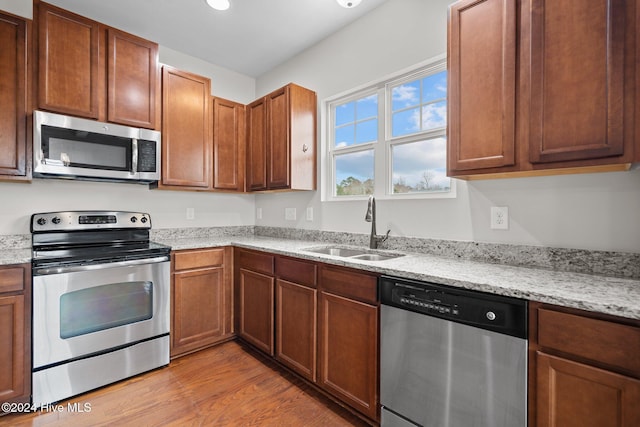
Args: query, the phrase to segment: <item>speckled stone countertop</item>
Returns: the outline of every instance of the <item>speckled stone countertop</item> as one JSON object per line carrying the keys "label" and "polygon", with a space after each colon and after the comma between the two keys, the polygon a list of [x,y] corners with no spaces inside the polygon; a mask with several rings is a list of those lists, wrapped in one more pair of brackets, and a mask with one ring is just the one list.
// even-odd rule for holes
{"label": "speckled stone countertop", "polygon": [[[637,254],[624,255],[620,262],[620,254],[613,254],[609,263],[609,253],[586,254],[601,264],[612,264],[616,272],[630,274],[631,278],[614,277],[607,274],[588,274],[561,270],[551,263],[531,267],[508,265],[505,259],[489,262],[468,259],[460,256],[459,245],[446,252],[449,256],[430,253],[430,249],[415,246],[413,240],[403,246],[391,245],[391,252],[401,252],[405,256],[383,261],[367,261],[333,256],[310,252],[305,249],[329,245],[366,247],[366,236],[331,233],[327,236],[315,233],[292,236],[286,238],[256,235],[252,227],[223,227],[214,229],[160,230],[151,234],[153,241],[171,246],[173,250],[192,249],[233,245],[337,265],[345,266],[388,275],[433,282],[458,287],[581,309],[640,320],[640,281],[637,277]],[[27,263],[31,261],[31,247],[30,235],[0,236],[0,265]],[[563,251],[561,257],[565,264],[575,263],[575,258]],[[531,258],[531,248],[524,248],[523,257]],[[329,243],[324,238],[330,238],[340,243]],[[497,253],[492,246],[488,252],[492,254]],[[581,252],[580,259],[584,259],[585,254]]]}
{"label": "speckled stone countertop", "polygon": [[405,252],[405,256],[383,261],[367,261],[327,255],[310,252],[305,249],[330,245],[325,242],[286,239],[257,236],[213,236],[205,237],[154,239],[155,241],[169,245],[175,250],[202,248],[231,245],[332,264],[345,266],[393,276],[432,282],[463,288],[543,302],[635,319],[640,319],[640,280],[522,267],[486,263],[417,253]]}

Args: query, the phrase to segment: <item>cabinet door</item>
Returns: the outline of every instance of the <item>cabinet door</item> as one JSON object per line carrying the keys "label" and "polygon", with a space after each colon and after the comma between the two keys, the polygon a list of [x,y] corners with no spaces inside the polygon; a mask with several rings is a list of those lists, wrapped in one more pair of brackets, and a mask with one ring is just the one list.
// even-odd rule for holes
{"label": "cabinet door", "polygon": [[42,3],[37,3],[38,49],[38,106],[43,109],[95,119],[99,117],[99,47],[100,29],[98,23],[64,10]]}
{"label": "cabinet door", "polygon": [[625,128],[625,104],[634,92],[625,89],[625,66],[627,61],[633,61],[633,56],[625,58],[625,33],[629,27],[633,28],[633,13],[628,10],[635,3],[621,0],[597,0],[552,2],[541,0],[531,0],[531,35],[530,86],[531,90],[530,115],[530,162],[537,163],[592,159],[622,155],[624,150]]}
{"label": "cabinet door", "polygon": [[158,45],[152,42],[109,27],[107,36],[108,46],[107,76],[108,80],[108,102],[107,117],[108,121],[138,127],[156,129],[156,111],[159,98],[158,59]]}
{"label": "cabinet door", "polygon": [[240,314],[239,335],[244,339],[261,350],[272,356],[274,355],[274,278],[258,273],[249,270],[241,269],[239,273],[239,292]]}
{"label": "cabinet door", "polygon": [[162,177],[160,186],[166,186],[191,187],[195,189],[208,189],[211,181],[211,125],[210,106],[211,100],[209,79],[201,76],[164,66],[162,74],[162,89],[163,93],[162,106]]}
{"label": "cabinet door", "polygon": [[308,379],[315,382],[316,378],[316,319],[317,293],[315,289],[279,279],[276,283],[276,305],[277,309],[276,322],[276,335],[277,339],[276,352],[276,358],[281,362]]}
{"label": "cabinet door", "polygon": [[542,427],[550,426],[575,427],[630,427],[640,425],[640,381],[586,365],[537,352],[537,426]]}
{"label": "cabinet door", "polygon": [[25,376],[25,335],[24,331],[25,325],[25,309],[24,305],[25,301],[24,295],[0,296],[0,341],[2,344],[0,347],[0,401],[4,402],[12,400],[25,394],[27,384],[28,380]]}
{"label": "cabinet door", "polygon": [[449,111],[448,124],[448,174],[456,176],[455,172],[476,169],[497,168],[514,165],[516,140],[515,136],[516,116],[515,102],[516,86],[517,1],[513,0],[462,0],[451,5],[449,11],[448,102]]}
{"label": "cabinet door", "polygon": [[245,157],[245,105],[219,98],[213,98],[213,189],[244,191]]}
{"label": "cabinet door", "polygon": [[247,177],[246,181],[247,189],[251,191],[259,190],[263,190],[267,188],[267,145],[266,141],[267,135],[267,105],[265,97],[255,101],[247,106],[247,158],[246,163]]}
{"label": "cabinet door", "polygon": [[318,382],[321,387],[372,419],[377,419],[378,383],[378,311],[377,307],[325,292],[321,292],[319,302],[319,358],[318,363],[319,377]]}
{"label": "cabinet door", "polygon": [[27,141],[26,137],[27,98],[27,36],[26,31],[27,25],[24,19],[4,14],[0,14],[0,67],[0,75],[2,79],[2,90],[0,90],[0,134],[0,175],[4,177],[27,178]]}
{"label": "cabinet door", "polygon": [[267,95],[268,106],[267,111],[268,116],[267,129],[267,189],[281,189],[290,187],[291,183],[290,178],[290,122],[289,89],[286,87]]}
{"label": "cabinet door", "polygon": [[190,271],[175,273],[172,293],[173,303],[173,319],[171,356],[206,346],[223,338],[227,332],[225,326],[225,316],[228,311],[226,307],[225,276],[223,267],[217,267]]}

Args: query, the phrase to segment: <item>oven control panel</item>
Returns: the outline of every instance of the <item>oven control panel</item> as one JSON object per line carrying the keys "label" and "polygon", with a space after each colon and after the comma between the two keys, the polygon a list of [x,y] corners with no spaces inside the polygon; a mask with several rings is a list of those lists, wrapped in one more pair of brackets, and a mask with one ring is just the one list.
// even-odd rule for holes
{"label": "oven control panel", "polygon": [[82,230],[111,229],[145,229],[147,230],[151,228],[151,219],[148,213],[117,211],[67,211],[63,212],[50,212],[33,214],[31,218],[31,232],[71,231]]}

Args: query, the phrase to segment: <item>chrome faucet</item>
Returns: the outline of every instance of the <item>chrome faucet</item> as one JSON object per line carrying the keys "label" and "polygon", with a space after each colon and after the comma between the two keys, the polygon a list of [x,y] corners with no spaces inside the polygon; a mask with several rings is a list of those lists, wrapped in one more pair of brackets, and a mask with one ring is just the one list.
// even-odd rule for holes
{"label": "chrome faucet", "polygon": [[370,195],[368,201],[368,205],[367,210],[365,216],[365,221],[372,223],[371,230],[369,247],[372,249],[377,249],[379,244],[387,240],[389,236],[390,230],[387,230],[386,235],[382,236],[378,236],[376,233],[376,214],[375,199],[373,195]]}

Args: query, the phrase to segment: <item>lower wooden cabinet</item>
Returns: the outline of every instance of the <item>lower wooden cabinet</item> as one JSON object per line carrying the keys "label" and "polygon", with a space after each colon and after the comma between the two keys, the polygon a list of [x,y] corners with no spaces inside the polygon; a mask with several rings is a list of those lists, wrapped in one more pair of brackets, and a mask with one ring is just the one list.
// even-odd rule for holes
{"label": "lower wooden cabinet", "polygon": [[274,255],[240,249],[236,251],[236,281],[238,304],[238,334],[243,339],[271,356],[274,356],[274,280],[273,273]]}
{"label": "lower wooden cabinet", "polygon": [[579,311],[532,304],[530,376],[530,417],[529,424],[541,427],[553,426],[572,427],[627,427],[640,426],[640,322],[607,317]]}
{"label": "lower wooden cabinet", "polygon": [[1,344],[0,349],[0,402],[29,402],[31,393],[31,278],[31,269],[30,264],[0,266],[0,340]]}
{"label": "lower wooden cabinet", "polygon": [[249,344],[272,356],[280,363],[318,387],[336,400],[345,404],[371,421],[379,422],[379,307],[376,275],[352,269],[240,248],[235,251],[235,280],[238,318],[237,323],[238,335]]}
{"label": "lower wooden cabinet", "polygon": [[172,254],[172,305],[171,338],[171,357],[182,355],[233,337],[232,314],[233,316],[231,269],[229,265],[231,257],[231,247],[210,249],[177,251]]}
{"label": "lower wooden cabinet", "polygon": [[318,383],[322,388],[373,420],[379,420],[378,404],[379,400],[379,307],[377,300],[377,277],[337,267],[322,266],[320,270],[320,287],[318,324],[319,330]]}
{"label": "lower wooden cabinet", "polygon": [[314,263],[285,257],[277,257],[276,265],[276,359],[310,381],[316,382],[317,338],[317,292],[316,288],[317,276],[316,272],[317,268]]}

